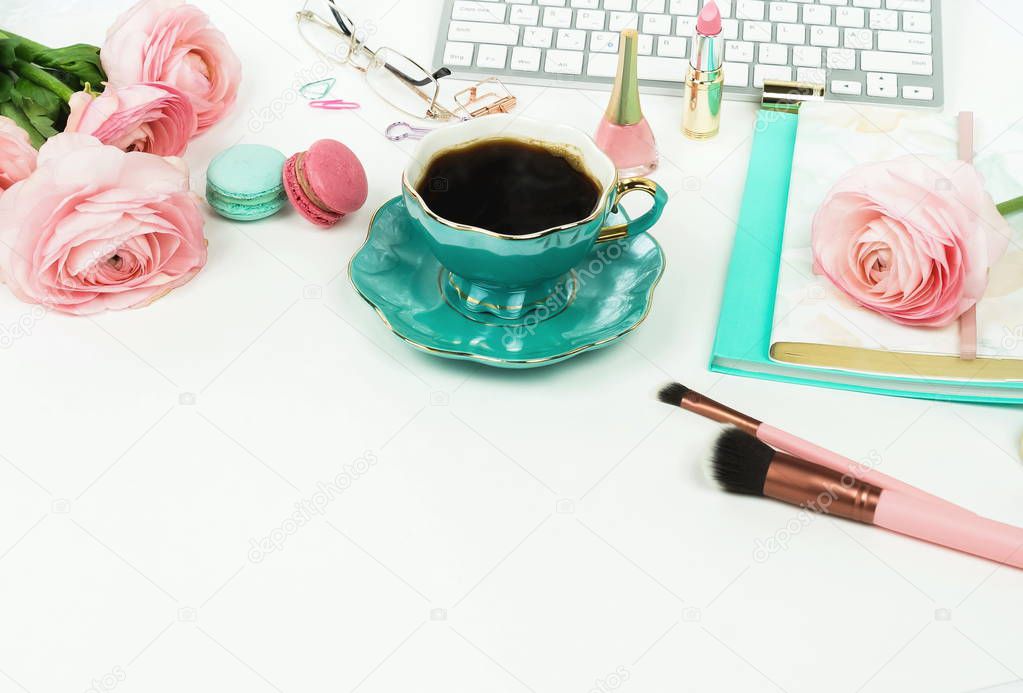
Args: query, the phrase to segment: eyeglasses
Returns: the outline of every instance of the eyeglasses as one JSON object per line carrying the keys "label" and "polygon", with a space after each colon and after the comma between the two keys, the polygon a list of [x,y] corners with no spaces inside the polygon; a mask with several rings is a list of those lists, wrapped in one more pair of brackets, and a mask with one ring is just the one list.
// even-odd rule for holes
{"label": "eyeglasses", "polygon": [[[368,83],[375,93],[396,108],[416,118],[444,121],[463,119],[457,113],[460,108],[448,109],[439,103],[440,86],[438,80],[451,74],[450,70],[443,67],[432,74],[413,60],[393,49],[384,47],[373,50],[366,45],[368,31],[357,27],[356,23],[336,5],[335,0],[308,0],[296,16],[298,29],[304,41],[326,61],[339,66],[350,66],[364,74]],[[332,16],[329,20],[309,9],[311,5],[326,6]]]}

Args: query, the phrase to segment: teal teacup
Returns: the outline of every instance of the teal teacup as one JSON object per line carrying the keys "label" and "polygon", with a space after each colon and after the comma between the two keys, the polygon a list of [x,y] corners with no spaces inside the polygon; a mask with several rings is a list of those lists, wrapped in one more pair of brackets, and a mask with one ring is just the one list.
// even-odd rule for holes
{"label": "teal teacup", "polygon": [[[656,183],[644,178],[620,179],[612,160],[600,150],[589,136],[571,127],[506,115],[490,115],[429,133],[421,142],[403,176],[403,193],[406,209],[422,230],[432,253],[444,268],[438,279],[442,292],[454,307],[475,320],[488,313],[503,321],[519,321],[535,312],[549,318],[571,302],[576,279],[573,273],[596,244],[647,232],[660,218],[668,196]],[[587,217],[572,223],[526,235],[510,234],[507,229],[485,229],[448,221],[429,209],[417,189],[431,162],[437,155],[461,147],[478,145],[488,139],[519,140],[564,153],[579,161],[601,188],[598,204]],[[654,197],[653,208],[633,221],[618,214],[618,204],[627,193],[640,190]]]}

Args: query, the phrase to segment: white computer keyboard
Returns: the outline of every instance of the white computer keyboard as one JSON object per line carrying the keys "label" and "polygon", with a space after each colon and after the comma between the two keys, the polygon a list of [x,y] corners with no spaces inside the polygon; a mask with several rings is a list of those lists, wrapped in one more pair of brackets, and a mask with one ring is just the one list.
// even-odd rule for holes
{"label": "white computer keyboard", "polygon": [[[733,98],[759,99],[764,80],[802,81],[825,85],[829,99],[885,104],[939,107],[943,104],[940,0],[716,0],[724,18],[726,94]],[[617,66],[618,32],[632,26],[641,32],[639,67],[644,92],[680,94],[679,85],[685,78],[696,18],[705,0],[445,0],[435,62],[449,67],[456,75],[475,78],[497,76],[508,82],[571,86],[611,84]]]}

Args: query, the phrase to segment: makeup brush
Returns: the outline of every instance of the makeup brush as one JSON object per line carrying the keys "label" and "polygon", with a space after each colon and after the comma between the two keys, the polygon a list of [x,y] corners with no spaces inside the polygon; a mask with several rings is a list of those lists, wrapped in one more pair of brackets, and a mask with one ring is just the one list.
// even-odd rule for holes
{"label": "makeup brush", "polygon": [[854,479],[837,471],[776,450],[741,429],[731,428],[719,436],[712,461],[712,476],[720,487],[727,492],[767,497],[814,511],[884,528],[891,531],[1014,567],[1023,569],[1023,540],[1019,534],[1007,530],[1007,526],[978,516],[946,512],[931,501]]}
{"label": "makeup brush", "polygon": [[863,465],[728,407],[678,383],[673,383],[662,388],[658,398],[663,402],[700,415],[717,422],[732,425],[770,446],[873,485],[931,502],[963,513],[974,514],[967,509]]}

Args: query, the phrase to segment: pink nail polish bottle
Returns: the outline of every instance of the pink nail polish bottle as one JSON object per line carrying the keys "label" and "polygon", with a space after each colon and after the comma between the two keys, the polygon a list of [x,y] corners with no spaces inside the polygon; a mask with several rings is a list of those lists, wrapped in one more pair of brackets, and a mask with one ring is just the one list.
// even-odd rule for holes
{"label": "pink nail polish bottle", "polygon": [[638,76],[638,33],[634,28],[621,31],[618,71],[611,99],[606,112],[598,128],[595,138],[598,145],[614,162],[622,177],[644,176],[656,169],[660,160],[654,134],[641,109]]}

